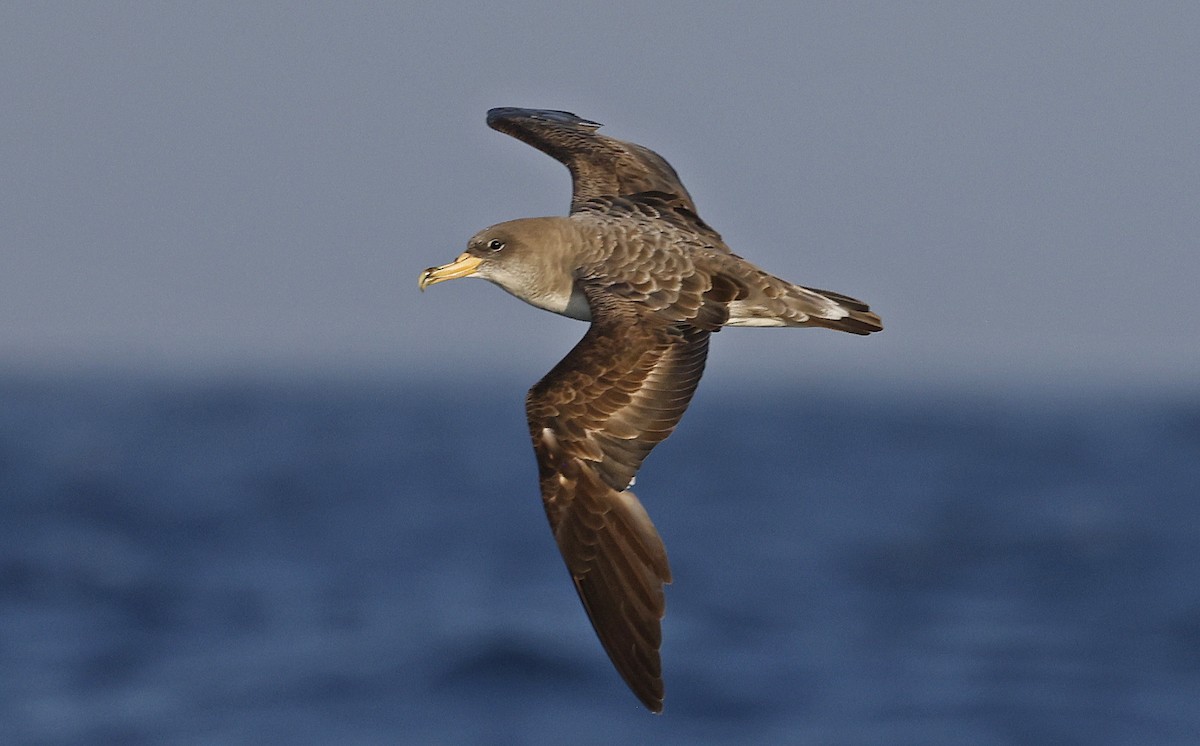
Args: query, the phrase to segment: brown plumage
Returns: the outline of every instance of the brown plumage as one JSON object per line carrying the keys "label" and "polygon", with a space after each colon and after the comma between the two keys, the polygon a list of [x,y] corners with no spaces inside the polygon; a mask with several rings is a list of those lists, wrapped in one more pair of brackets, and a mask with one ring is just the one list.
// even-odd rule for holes
{"label": "brown plumage", "polygon": [[615,667],[638,698],[653,712],[662,711],[661,622],[665,609],[663,587],[672,580],[665,548],[647,513],[629,487],[647,454],[675,429],[703,373],[710,335],[724,326],[818,326],[863,335],[882,329],[879,318],[861,301],[840,294],[798,286],[764,272],[732,252],[703,220],[672,167],[653,151],[596,133],[599,125],[566,112],[505,108],[488,112],[488,125],[534,146],[565,164],[573,176],[573,193],[569,217],[532,218],[501,223],[478,233],[453,263],[424,270],[420,288],[455,277],[482,276],[537,307],[592,322],[582,340],[527,395],[526,410],[547,517],[590,621]]}

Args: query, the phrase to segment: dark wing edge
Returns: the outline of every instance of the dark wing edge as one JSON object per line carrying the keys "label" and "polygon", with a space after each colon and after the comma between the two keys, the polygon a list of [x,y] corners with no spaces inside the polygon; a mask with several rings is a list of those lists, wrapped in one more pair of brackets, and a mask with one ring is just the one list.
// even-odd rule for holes
{"label": "dark wing edge", "polygon": [[651,149],[596,133],[600,124],[563,111],[503,107],[491,109],[487,115],[487,123],[492,128],[522,141],[563,163],[571,172],[573,181],[572,212],[583,209],[590,200],[654,193],[662,201],[699,219],[691,197],[668,162]]}
{"label": "dark wing edge", "polygon": [[627,489],[648,452],[673,431],[693,395],[704,368],[710,332],[684,325],[668,325],[630,310],[614,316],[596,316],[586,335],[567,356],[528,393],[527,412],[547,517],[578,593],[596,633],[619,674],[642,703],[653,712],[662,712],[664,691],[660,656],[662,619],[665,613],[664,585],[672,580],[663,542],[637,497]]}

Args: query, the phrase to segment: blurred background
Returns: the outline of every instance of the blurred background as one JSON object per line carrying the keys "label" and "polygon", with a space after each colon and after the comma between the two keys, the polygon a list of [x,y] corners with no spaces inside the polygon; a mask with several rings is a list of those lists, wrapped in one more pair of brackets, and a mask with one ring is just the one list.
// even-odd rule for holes
{"label": "blurred background", "polygon": [[[1200,345],[1196,341],[1200,178],[1198,6],[1191,3],[824,4],[558,4],[520,1],[507,4],[7,3],[0,7],[0,667],[0,741],[37,744],[516,742],[1194,743],[1200,733],[1200,507]],[[562,165],[483,124],[487,108],[504,105],[567,109],[664,155],[732,249],[782,277],[864,298],[883,316],[887,330],[867,339],[812,330],[728,330],[715,339],[704,383],[679,432],[648,460],[637,489],[667,542],[675,574],[665,623],[666,715],[646,715],[610,668],[573,593],[543,519],[523,416],[523,393],[575,343],[585,327],[526,306],[481,281],[415,289],[420,269],[452,259],[480,227],[515,217],[566,212],[571,182]]]}

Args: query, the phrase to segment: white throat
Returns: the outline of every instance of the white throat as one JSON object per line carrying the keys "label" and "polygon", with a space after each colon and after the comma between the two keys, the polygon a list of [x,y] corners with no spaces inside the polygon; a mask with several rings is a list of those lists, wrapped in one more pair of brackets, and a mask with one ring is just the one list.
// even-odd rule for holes
{"label": "white throat", "polygon": [[586,321],[591,321],[590,307],[584,294],[573,283],[569,292],[549,292],[532,294],[528,296],[508,291],[517,297],[538,308],[571,318]]}

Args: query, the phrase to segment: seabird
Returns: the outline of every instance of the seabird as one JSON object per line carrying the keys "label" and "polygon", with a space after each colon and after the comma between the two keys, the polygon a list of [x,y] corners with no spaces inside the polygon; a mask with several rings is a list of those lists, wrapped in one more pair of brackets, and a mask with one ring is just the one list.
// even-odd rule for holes
{"label": "seabird", "polygon": [[488,111],[487,124],[550,155],[568,168],[574,184],[569,216],[524,218],[494,225],[476,234],[453,262],[423,270],[419,289],[454,278],[482,277],[538,308],[591,323],[581,341],[527,394],[526,409],[545,509],[556,540],[586,612],[611,661],[634,694],[653,712],[662,712],[664,692],[660,656],[665,584],[672,580],[663,541],[630,486],[647,454],[673,431],[693,395],[704,368],[710,335],[725,326],[820,327],[862,335],[882,330],[880,319],[865,303],[842,294],[795,285],[769,274],[731,252],[715,230],[703,221],[673,168],[655,151],[597,133],[600,124],[563,111],[501,108]]}

